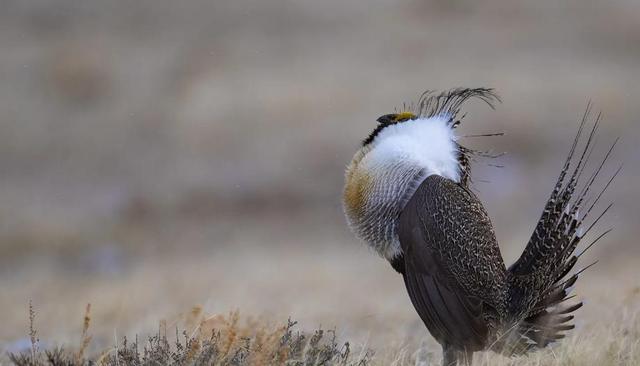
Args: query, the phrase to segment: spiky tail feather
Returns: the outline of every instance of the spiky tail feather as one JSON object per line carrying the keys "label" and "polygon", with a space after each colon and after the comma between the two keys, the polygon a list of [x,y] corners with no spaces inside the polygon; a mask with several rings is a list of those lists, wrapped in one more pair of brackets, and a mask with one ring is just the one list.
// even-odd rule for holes
{"label": "spiky tail feather", "polygon": [[573,254],[581,240],[594,226],[609,209],[612,205],[607,206],[583,232],[583,223],[621,169],[619,167],[589,204],[587,200],[590,189],[610,156],[617,141],[613,143],[604,158],[578,191],[577,188],[590,156],[601,115],[597,116],[579,158],[574,162],[574,157],[591,111],[591,104],[589,103],[582,119],[577,133],[559,177],[532,236],[520,258],[509,269],[509,285],[508,312],[510,317],[505,325],[508,329],[499,343],[504,354],[525,353],[531,349],[543,347],[565,336],[563,332],[574,328],[571,313],[583,306],[581,302],[569,305],[565,302],[573,297],[570,293],[581,272],[589,266],[569,276],[581,255],[611,230],[606,231],[595,239],[579,254]]}

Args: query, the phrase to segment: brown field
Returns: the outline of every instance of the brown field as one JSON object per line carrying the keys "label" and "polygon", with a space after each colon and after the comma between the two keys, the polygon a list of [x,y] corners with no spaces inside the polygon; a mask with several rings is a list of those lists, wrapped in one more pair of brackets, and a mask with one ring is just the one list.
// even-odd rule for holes
{"label": "brown field", "polygon": [[[20,0],[0,5],[0,360],[0,365],[9,364],[8,352],[30,352],[29,301],[33,304],[40,350],[63,346],[76,356],[83,344],[83,316],[87,302],[91,304],[90,340],[82,355],[96,360],[127,340],[157,334],[161,323],[167,325],[169,342],[175,342],[175,328],[192,332],[204,319],[219,319],[239,310],[238,324],[221,323],[223,333],[232,329],[264,344],[272,344],[289,317],[298,322],[294,330],[310,334],[316,329],[335,330],[338,350],[348,340],[352,351],[346,362],[380,365],[427,365],[439,363],[440,348],[427,333],[410,303],[400,276],[352,236],[344,222],[340,200],[344,168],[377,117],[417,98],[422,91],[460,86],[495,87],[504,102],[493,111],[477,103],[470,105],[460,133],[505,132],[505,136],[463,140],[468,146],[508,153],[494,161],[480,160],[474,165],[475,189],[491,216],[507,264],[523,249],[556,178],[588,99],[604,114],[594,156],[599,157],[617,136],[623,137],[604,176],[624,161],[623,171],[602,202],[616,202],[612,213],[603,220],[600,231],[612,226],[616,229],[584,257],[583,266],[599,259],[577,282],[576,293],[586,304],[577,314],[577,329],[555,347],[521,358],[509,359],[489,353],[476,355],[477,365],[640,365],[640,218],[640,149],[640,2],[629,0],[607,2],[563,1],[372,1],[364,3],[336,1],[114,1]],[[251,355],[252,364],[264,364],[273,347]],[[241,347],[239,336],[227,347]]]}

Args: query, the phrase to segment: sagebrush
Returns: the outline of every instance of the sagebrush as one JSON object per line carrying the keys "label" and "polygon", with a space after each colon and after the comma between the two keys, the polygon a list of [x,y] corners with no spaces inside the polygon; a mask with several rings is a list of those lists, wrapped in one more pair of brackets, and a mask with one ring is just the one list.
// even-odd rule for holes
{"label": "sagebrush", "polygon": [[[251,366],[256,365],[329,366],[365,366],[369,364],[373,353],[368,350],[357,355],[353,354],[349,342],[339,344],[334,330],[317,329],[309,333],[294,330],[298,322],[289,320],[282,326],[270,327],[262,323],[249,321],[244,327],[239,324],[239,312],[233,312],[226,316],[215,316],[200,320],[195,327],[186,324],[186,329],[182,330],[175,329],[175,340],[171,341],[167,334],[166,322],[161,322],[157,334],[147,337],[145,341],[135,340],[131,341],[125,337],[119,345],[91,357],[84,356],[91,338],[88,332],[90,320],[90,308],[88,304],[84,318],[81,342],[77,350],[72,347],[59,347],[47,350],[40,350],[34,324],[35,312],[30,304],[29,308],[31,349],[20,353],[12,353],[8,355],[11,362],[17,366],[77,366],[100,365],[108,366],[181,365]],[[201,314],[201,309],[195,306],[187,323],[193,323]]]}

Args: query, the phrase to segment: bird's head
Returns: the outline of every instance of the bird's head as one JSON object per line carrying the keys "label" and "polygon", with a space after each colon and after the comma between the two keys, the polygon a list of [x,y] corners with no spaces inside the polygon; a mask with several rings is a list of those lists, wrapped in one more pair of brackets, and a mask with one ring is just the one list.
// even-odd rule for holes
{"label": "bird's head", "polygon": [[387,126],[393,124],[415,119],[419,116],[410,111],[401,111],[403,112],[381,115],[377,120],[378,124],[382,126]]}
{"label": "bird's head", "polygon": [[378,124],[367,138],[363,141],[363,145],[370,144],[377,136],[382,130],[389,126],[404,122],[418,118],[417,115],[410,111],[401,111],[403,112],[381,115],[377,120]]}

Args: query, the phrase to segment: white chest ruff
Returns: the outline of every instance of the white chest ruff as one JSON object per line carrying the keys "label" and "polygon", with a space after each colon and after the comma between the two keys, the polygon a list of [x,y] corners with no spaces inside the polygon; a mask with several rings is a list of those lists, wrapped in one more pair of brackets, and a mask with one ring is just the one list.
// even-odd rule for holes
{"label": "white chest ruff", "polygon": [[405,205],[426,177],[437,174],[455,181],[460,181],[460,173],[456,138],[446,118],[434,117],[426,119],[417,119],[389,126],[382,130],[371,144],[364,147],[357,153],[347,169],[344,197],[344,207],[348,223],[357,236],[366,242],[383,257],[391,259],[402,253],[396,229],[398,219]]}

